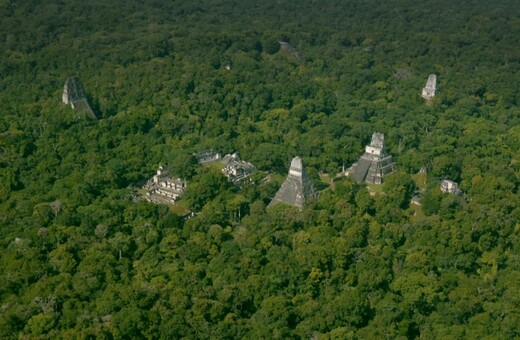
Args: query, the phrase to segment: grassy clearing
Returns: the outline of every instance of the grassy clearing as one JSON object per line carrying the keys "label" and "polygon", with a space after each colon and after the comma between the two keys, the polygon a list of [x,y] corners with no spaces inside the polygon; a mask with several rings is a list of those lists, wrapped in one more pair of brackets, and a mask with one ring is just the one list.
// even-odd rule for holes
{"label": "grassy clearing", "polygon": [[224,163],[220,160],[216,160],[218,161],[214,161],[203,164],[201,165],[204,167],[212,168],[221,171],[224,167]]}
{"label": "grassy clearing", "polygon": [[410,222],[418,222],[425,219],[426,217],[422,210],[421,206],[411,204],[409,209],[410,211]]}
{"label": "grassy clearing", "polygon": [[333,181],[333,180],[329,174],[323,173],[324,174],[319,174],[319,176],[322,182],[327,184],[332,185]]}
{"label": "grassy clearing", "polygon": [[178,201],[173,205],[169,205],[172,212],[173,212],[178,215],[186,215],[190,211],[188,208],[187,202],[182,200]]}
{"label": "grassy clearing", "polygon": [[418,173],[416,174],[411,176],[415,183],[416,183],[417,187],[421,189],[425,189],[426,187],[426,173]]}
{"label": "grassy clearing", "polygon": [[383,185],[381,184],[369,184],[371,183],[367,184],[367,188],[370,193],[380,194],[384,193],[383,189]]}
{"label": "grassy clearing", "polygon": [[[324,173],[319,175],[321,183],[325,184],[327,187],[333,190],[335,189],[335,187],[334,178],[329,174]],[[323,186],[322,187],[322,189],[325,189]]]}

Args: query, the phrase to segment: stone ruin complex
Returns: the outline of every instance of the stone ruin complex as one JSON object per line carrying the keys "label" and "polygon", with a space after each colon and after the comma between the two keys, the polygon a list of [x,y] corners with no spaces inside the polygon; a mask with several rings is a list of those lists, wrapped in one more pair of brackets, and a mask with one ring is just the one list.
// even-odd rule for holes
{"label": "stone ruin complex", "polygon": [[436,92],[437,82],[436,75],[434,74],[430,74],[427,81],[425,86],[422,91],[422,97],[428,101],[429,101],[435,96]]}
{"label": "stone ruin complex", "polygon": [[384,134],[376,132],[373,132],[372,139],[370,144],[366,146],[364,154],[360,158],[356,164],[355,162],[345,174],[353,178],[358,182],[367,181],[365,182],[376,184],[381,184],[384,177],[396,171],[396,165],[391,155],[386,154],[384,147]]}
{"label": "stone ruin complex", "polygon": [[462,194],[462,190],[459,188],[457,183],[450,180],[446,180],[446,179],[441,182],[440,187],[441,192],[456,195],[460,195]]}
{"label": "stone ruin complex", "polygon": [[89,118],[98,119],[89,104],[86,95],[84,91],[83,86],[80,81],[78,77],[69,77],[65,83],[62,98],[63,103],[71,106],[75,110],[82,113],[86,114]]}
{"label": "stone ruin complex", "polygon": [[316,197],[316,193],[314,187],[308,178],[303,168],[301,157],[294,157],[292,160],[288,176],[268,206],[268,208],[278,204],[286,204],[302,210],[307,199],[311,199]]}
{"label": "stone ruin complex", "polygon": [[215,152],[212,150],[208,150],[206,151],[202,151],[194,154],[195,157],[200,165],[220,160],[222,158],[220,153]]}
{"label": "stone ruin complex", "polygon": [[225,155],[222,159],[224,166],[222,170],[223,174],[227,177],[230,182],[237,185],[250,176],[256,169],[251,163],[241,160],[237,152],[230,155]]}
{"label": "stone ruin complex", "polygon": [[193,154],[198,160],[199,165],[211,163],[218,162],[223,165],[222,172],[228,179],[232,183],[238,185],[245,179],[249,177],[256,169],[251,163],[241,160],[238,153],[236,152],[232,154],[226,154],[223,158],[221,154],[212,150],[208,150]]}
{"label": "stone ruin complex", "polygon": [[160,166],[155,175],[146,183],[144,187],[147,191],[145,197],[149,202],[164,204],[174,204],[183,193],[188,183],[184,180],[179,178],[173,178],[168,176],[168,171],[161,166]]}

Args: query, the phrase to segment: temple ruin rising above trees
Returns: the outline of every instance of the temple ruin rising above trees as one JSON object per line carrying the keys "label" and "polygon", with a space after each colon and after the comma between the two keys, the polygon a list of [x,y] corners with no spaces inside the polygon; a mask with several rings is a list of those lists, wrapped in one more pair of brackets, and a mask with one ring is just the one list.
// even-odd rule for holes
{"label": "temple ruin rising above trees", "polygon": [[366,181],[367,183],[380,184],[383,182],[384,177],[396,171],[396,164],[393,159],[393,157],[385,152],[384,145],[384,134],[376,132],[373,132],[372,139],[370,144],[366,146],[364,154],[360,158],[357,163],[354,163],[350,169],[348,169],[346,174],[354,179],[358,182]]}

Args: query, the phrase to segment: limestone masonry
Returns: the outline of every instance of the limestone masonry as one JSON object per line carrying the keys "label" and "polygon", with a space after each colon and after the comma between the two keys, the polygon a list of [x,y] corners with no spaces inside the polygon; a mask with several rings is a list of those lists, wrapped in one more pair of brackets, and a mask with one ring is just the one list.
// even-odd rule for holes
{"label": "limestone masonry", "polygon": [[436,75],[434,74],[430,74],[427,81],[425,86],[422,91],[422,97],[428,101],[432,99],[435,95],[436,94],[437,82]]}
{"label": "limestone masonry", "polygon": [[386,154],[384,147],[384,134],[376,132],[373,132],[372,139],[370,144],[366,146],[364,154],[360,158],[357,163],[354,163],[351,168],[347,170],[347,175],[353,178],[358,182],[366,181],[367,183],[381,184],[384,177],[396,171],[396,165],[391,155]]}
{"label": "limestone masonry", "polygon": [[177,199],[183,194],[187,184],[185,180],[178,178],[173,178],[168,176],[168,171],[161,166],[160,166],[155,176],[154,176],[148,181],[144,187],[147,191],[145,198],[151,202],[165,204],[174,204]]}
{"label": "limestone masonry", "polygon": [[62,98],[63,103],[69,105],[74,109],[80,112],[84,113],[91,118],[98,119],[89,104],[82,85],[80,81],[77,77],[69,77],[65,83]]}
{"label": "limestone masonry", "polygon": [[238,185],[251,175],[256,169],[251,163],[241,160],[237,152],[236,153],[225,155],[222,160],[225,167],[222,170],[223,174],[227,177],[229,181],[233,183]]}
{"label": "limestone masonry", "polygon": [[446,179],[442,181],[440,185],[440,190],[444,193],[449,193],[455,195],[460,195],[462,194],[462,190],[459,188],[457,183],[450,180],[446,180]]}
{"label": "limestone masonry", "polygon": [[304,170],[301,158],[295,156],[292,160],[288,176],[280,188],[271,202],[269,203],[268,208],[282,203],[296,207],[302,211],[306,200],[316,197],[316,193],[314,187],[308,178]]}

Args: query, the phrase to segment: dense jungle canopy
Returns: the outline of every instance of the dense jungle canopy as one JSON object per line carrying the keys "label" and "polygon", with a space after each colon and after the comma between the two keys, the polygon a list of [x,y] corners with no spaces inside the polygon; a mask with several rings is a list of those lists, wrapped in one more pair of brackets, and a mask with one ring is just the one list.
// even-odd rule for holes
{"label": "dense jungle canopy", "polygon": [[[106,338],[110,339],[157,338],[409,339],[520,338],[520,5],[519,1],[379,0],[154,1],[0,0],[0,319],[0,338]],[[331,179],[360,156],[374,131],[385,133],[387,151],[395,157],[399,171],[378,187],[368,187],[344,177]],[[151,177],[159,164],[168,165],[173,173],[188,179],[188,189],[179,203],[197,215],[186,220],[172,207],[133,200],[132,186]],[[293,156],[300,156],[321,194],[301,211],[282,205],[265,209],[281,184]],[[210,149],[225,153],[235,152],[258,168],[250,183],[239,188],[228,183],[217,169],[197,165],[192,153]],[[61,102],[64,82],[72,75],[80,78],[99,120],[88,119]],[[438,93],[429,105],[421,97],[421,90],[431,72],[438,76]],[[440,193],[439,182],[445,178],[459,183],[463,196]],[[410,205],[411,197],[421,191],[421,206]],[[280,51],[280,41],[289,43],[290,48]],[[426,175],[417,173],[426,166]]]}

